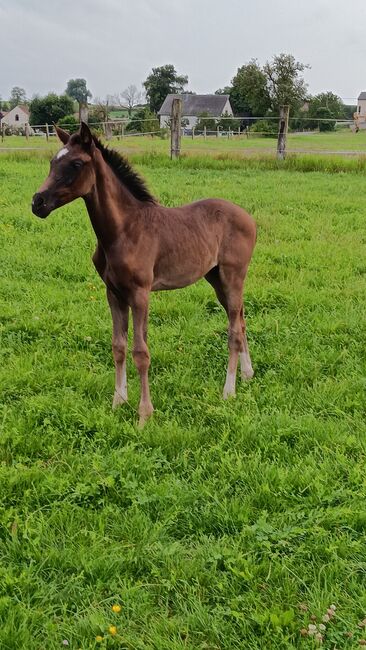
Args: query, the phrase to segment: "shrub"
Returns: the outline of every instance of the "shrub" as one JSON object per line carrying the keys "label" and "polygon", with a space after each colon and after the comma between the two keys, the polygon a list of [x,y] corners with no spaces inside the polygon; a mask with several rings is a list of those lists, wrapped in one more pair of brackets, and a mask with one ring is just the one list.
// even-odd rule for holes
{"label": "shrub", "polygon": [[58,122],[58,126],[67,130],[68,132],[73,133],[79,130],[79,121],[73,116],[75,115],[67,115],[59,120]]}

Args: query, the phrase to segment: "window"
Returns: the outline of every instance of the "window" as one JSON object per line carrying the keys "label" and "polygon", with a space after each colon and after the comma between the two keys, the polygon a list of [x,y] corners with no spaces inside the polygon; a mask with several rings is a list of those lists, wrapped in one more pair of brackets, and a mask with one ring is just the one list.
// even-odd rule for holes
{"label": "window", "polygon": [[19,116],[17,113],[15,116],[15,121],[19,121]]}

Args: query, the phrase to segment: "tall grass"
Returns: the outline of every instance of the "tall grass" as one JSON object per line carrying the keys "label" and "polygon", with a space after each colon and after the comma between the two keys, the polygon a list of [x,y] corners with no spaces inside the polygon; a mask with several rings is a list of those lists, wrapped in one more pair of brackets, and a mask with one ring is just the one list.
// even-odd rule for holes
{"label": "tall grass", "polygon": [[[155,151],[141,152],[124,152],[123,147],[115,147],[127,156],[130,161],[138,165],[151,166],[170,169],[176,167],[184,169],[223,170],[257,169],[270,171],[275,170],[306,172],[345,173],[366,173],[366,155],[347,157],[338,155],[304,154],[288,154],[285,160],[277,160],[275,155],[257,153],[249,157],[241,157],[231,153],[223,153],[213,154],[209,156],[186,153],[181,155],[179,160],[171,161],[167,155]],[[55,153],[49,150],[31,151],[22,151],[0,152],[0,161],[6,162],[29,161],[41,161],[50,160]]]}
{"label": "tall grass", "polygon": [[[245,291],[249,343],[256,375],[250,383],[239,386],[237,399],[225,403],[220,398],[227,363],[226,318],[205,281],[185,290],[152,295],[149,338],[152,359],[151,386],[156,415],[141,433],[137,428],[138,378],[129,357],[128,366],[130,404],[112,413],[113,373],[110,319],[104,289],[89,260],[96,243],[81,200],[54,212],[47,220],[37,220],[30,212],[30,198],[49,170],[46,158],[0,155],[0,647],[6,650],[57,650],[66,642],[70,648],[122,648],[130,650],[208,650],[313,648],[313,639],[299,634],[316,617],[318,624],[332,603],[337,611],[325,628],[323,648],[356,648],[365,631],[358,625],[365,615],[366,518],[365,499],[366,420],[365,398],[366,200],[362,167],[331,175],[320,169],[303,174],[290,158],[279,168],[275,161],[232,161],[183,158],[176,164],[161,156],[135,158],[155,195],[166,205],[176,205],[206,196],[221,196],[245,206],[258,222],[258,240]],[[123,608],[119,614],[111,610],[116,602]]]}

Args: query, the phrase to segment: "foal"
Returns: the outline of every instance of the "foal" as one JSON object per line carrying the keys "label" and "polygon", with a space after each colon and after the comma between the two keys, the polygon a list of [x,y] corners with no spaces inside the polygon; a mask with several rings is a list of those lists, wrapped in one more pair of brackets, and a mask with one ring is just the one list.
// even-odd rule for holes
{"label": "foal", "polygon": [[147,342],[148,308],[150,291],[181,288],[191,284],[203,277],[212,285],[220,302],[226,311],[229,322],[229,359],[223,397],[235,396],[236,373],[239,356],[242,379],[251,379],[253,373],[246,336],[242,294],[244,281],[256,240],[256,229],[254,221],[242,208],[227,201],[216,199],[203,200],[176,208],[166,208],[158,204],[139,177],[124,158],[114,151],[106,148],[91,133],[87,125],[82,123],[79,132],[71,135],[56,126],[57,133],[64,146],[51,161],[50,174],[32,200],[32,213],[44,219],[53,210],[79,197],[84,199],[98,242],[93,258],[94,264],[105,285],[113,322],[112,346],[116,370],[113,408],[127,400],[126,357],[129,308],[131,308],[134,330],[132,355],[140,377],[141,397],[139,408],[140,426],[153,412],[149,389],[148,374],[150,358]]}

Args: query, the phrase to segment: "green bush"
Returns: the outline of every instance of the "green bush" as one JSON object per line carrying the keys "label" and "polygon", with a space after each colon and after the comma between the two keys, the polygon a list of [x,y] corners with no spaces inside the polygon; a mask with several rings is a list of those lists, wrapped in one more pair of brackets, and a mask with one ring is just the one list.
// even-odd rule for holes
{"label": "green bush", "polygon": [[277,137],[278,133],[278,124],[276,120],[269,120],[271,121],[263,120],[259,120],[253,124],[250,128],[250,133],[261,133],[265,137]]}
{"label": "green bush", "polygon": [[325,107],[320,107],[315,111],[314,116],[315,118],[319,118],[319,131],[324,132],[335,131],[335,121],[330,119],[329,121],[325,118],[331,118],[332,116],[330,109],[324,106]]}
{"label": "green bush", "polygon": [[67,115],[59,120],[57,125],[66,130],[70,133],[73,133],[79,130],[79,121],[72,115]]}

